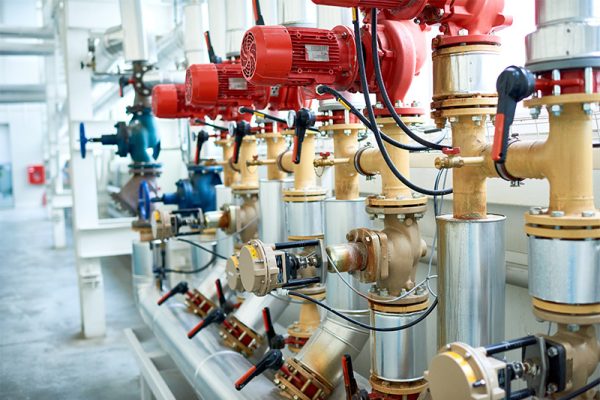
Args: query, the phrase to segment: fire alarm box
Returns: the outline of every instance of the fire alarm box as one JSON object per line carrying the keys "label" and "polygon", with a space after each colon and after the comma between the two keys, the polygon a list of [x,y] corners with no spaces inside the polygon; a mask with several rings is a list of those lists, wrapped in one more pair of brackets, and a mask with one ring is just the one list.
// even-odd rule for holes
{"label": "fire alarm box", "polygon": [[39,164],[29,165],[27,169],[28,176],[28,180],[29,184],[36,185],[43,185],[45,182],[45,169],[44,165]]}

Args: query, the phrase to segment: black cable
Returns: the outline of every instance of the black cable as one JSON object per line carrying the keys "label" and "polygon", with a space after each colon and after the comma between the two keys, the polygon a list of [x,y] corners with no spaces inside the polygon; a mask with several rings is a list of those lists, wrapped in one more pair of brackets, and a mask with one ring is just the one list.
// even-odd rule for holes
{"label": "black cable", "polygon": [[229,259],[228,258],[221,255],[212,250],[209,249],[203,246],[196,242],[181,238],[177,238],[176,240],[186,243],[199,248],[221,259],[225,260]]}
{"label": "black cable", "polygon": [[165,268],[162,269],[163,272],[168,273],[190,274],[194,274],[199,273],[209,268],[216,260],[216,255],[213,254],[211,258],[206,264],[199,268],[192,270],[187,271],[183,270],[177,270]]}
{"label": "black cable", "polygon": [[316,90],[319,95],[328,94],[333,95],[335,99],[339,102],[361,121],[361,123],[373,132],[377,129],[381,135],[382,139],[391,145],[404,150],[413,151],[422,151],[429,150],[428,148],[421,146],[415,146],[407,145],[396,140],[383,133],[377,128],[374,128],[367,118],[338,91],[326,85],[319,85]]}
{"label": "black cable", "polygon": [[379,88],[379,93],[383,101],[391,116],[399,127],[412,139],[418,143],[428,148],[435,150],[441,150],[451,148],[448,146],[441,145],[426,140],[417,135],[405,124],[397,113],[394,106],[391,101],[387,92],[383,79],[379,57],[379,51],[377,37],[377,16],[378,10],[374,7],[371,12],[371,34],[372,56],[372,60],[376,82]]}
{"label": "black cable", "polygon": [[[368,116],[372,126],[377,127],[376,119],[372,107],[369,94],[364,55],[362,46],[361,35],[358,18],[359,12],[356,6],[353,10],[353,22],[357,52],[358,68]],[[378,128],[373,131],[377,144],[382,156],[388,167],[399,180],[410,189],[422,194],[431,196],[438,195],[443,195],[452,193],[452,189],[443,190],[441,191],[422,188],[414,184],[405,177],[402,174],[394,165],[384,144]]]}
{"label": "black cable", "polygon": [[588,391],[599,385],[600,385],[600,377],[584,386],[569,394],[560,398],[559,400],[571,400]]}
{"label": "black cable", "polygon": [[404,330],[412,327],[418,324],[428,317],[438,304],[438,300],[436,297],[432,304],[423,314],[413,321],[401,326],[385,328],[378,328],[353,319],[343,314],[324,303],[300,292],[289,291],[287,295],[291,296],[298,297],[311,302],[323,308],[348,322],[368,330],[379,332],[392,332]]}

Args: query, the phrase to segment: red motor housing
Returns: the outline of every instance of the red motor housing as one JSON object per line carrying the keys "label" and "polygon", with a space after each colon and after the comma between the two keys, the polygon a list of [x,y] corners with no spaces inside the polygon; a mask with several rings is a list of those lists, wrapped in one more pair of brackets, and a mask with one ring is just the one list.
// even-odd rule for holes
{"label": "red motor housing", "polygon": [[186,103],[191,106],[210,107],[234,107],[247,106],[259,109],[264,109],[268,103],[270,88],[252,85],[245,80],[239,63],[232,63],[228,62],[219,64],[195,64],[189,67],[186,72],[185,95]]}
{"label": "red motor housing", "polygon": [[297,86],[311,86],[319,84],[326,84],[343,90],[354,82],[357,74],[356,51],[352,32],[350,28],[343,26],[337,26],[331,30],[312,28],[273,26],[255,26],[246,32],[242,42],[241,59],[243,75],[250,83],[258,85],[272,85],[283,84]]}
{"label": "red motor housing", "polygon": [[190,118],[203,118],[213,113],[210,108],[195,107],[187,105],[185,99],[185,86],[182,84],[162,84],[154,87],[152,91],[152,110],[154,115],[159,118],[171,119]]}

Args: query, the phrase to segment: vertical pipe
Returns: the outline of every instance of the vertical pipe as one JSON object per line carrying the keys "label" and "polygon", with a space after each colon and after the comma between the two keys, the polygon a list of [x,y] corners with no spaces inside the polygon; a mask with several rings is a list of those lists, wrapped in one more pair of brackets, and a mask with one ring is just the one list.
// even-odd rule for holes
{"label": "vertical pipe", "polygon": [[476,347],[500,341],[504,338],[505,292],[505,216],[488,215],[486,219],[472,220],[462,220],[446,215],[437,218],[438,236],[438,296],[439,300],[438,315],[438,343],[440,347],[448,343],[459,341]]}
{"label": "vertical pipe", "polygon": [[150,39],[143,20],[143,10],[141,0],[120,0],[121,23],[123,32],[123,45],[125,61],[129,62],[138,61],[147,61],[151,63],[156,61],[155,46],[151,46]]}

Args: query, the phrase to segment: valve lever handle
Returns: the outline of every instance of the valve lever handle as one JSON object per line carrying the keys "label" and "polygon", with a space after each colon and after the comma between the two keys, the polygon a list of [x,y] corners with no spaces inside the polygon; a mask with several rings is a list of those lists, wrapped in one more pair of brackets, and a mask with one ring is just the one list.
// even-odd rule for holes
{"label": "valve lever handle", "polygon": [[235,128],[232,127],[234,137],[233,162],[235,164],[237,164],[239,160],[239,155],[242,143],[245,136],[251,133],[251,129],[250,124],[244,121],[241,121],[235,124]]}
{"label": "valve lever handle", "polygon": [[316,117],[314,113],[310,110],[306,108],[302,108],[296,113],[295,122],[295,133],[293,143],[292,161],[296,164],[300,163],[303,142],[308,129],[313,130],[314,125],[316,121]]}
{"label": "valve lever handle", "polygon": [[226,300],[220,279],[217,279],[215,282],[217,293],[217,295],[220,307],[224,308],[226,304]]}
{"label": "valve lever handle", "polygon": [[273,349],[268,351],[265,355],[256,365],[251,367],[246,373],[235,382],[235,388],[239,391],[243,389],[249,382],[257,376],[261,374],[268,369],[275,370],[279,369],[284,365],[284,360],[282,352],[278,349]]}
{"label": "valve lever handle", "polygon": [[353,366],[352,364],[351,355],[345,354],[342,358],[342,366],[344,382],[346,397],[347,400],[368,400],[369,396],[366,390],[362,389],[359,389],[358,385],[354,376]]}
{"label": "valve lever handle", "polygon": [[184,294],[188,292],[189,288],[187,282],[183,281],[181,282],[180,282],[174,287],[160,298],[157,303],[159,306],[166,302],[169,299],[177,294]]}
{"label": "valve lever handle", "polygon": [[194,161],[195,165],[199,165],[201,152],[203,144],[208,141],[209,137],[209,133],[203,130],[202,130],[198,133],[197,137],[195,153],[195,157]]}
{"label": "valve lever handle", "polygon": [[219,307],[209,313],[206,317],[191,330],[188,332],[187,336],[190,340],[195,336],[201,331],[205,328],[212,324],[217,323],[222,323],[225,319],[225,314]]}
{"label": "valve lever handle", "polygon": [[283,349],[285,346],[285,338],[281,335],[277,334],[273,325],[270,313],[270,309],[266,306],[263,310],[263,320],[269,347],[271,349]]}
{"label": "valve lever handle", "polygon": [[499,76],[497,82],[498,99],[497,112],[495,122],[495,129],[494,140],[492,150],[492,159],[497,163],[501,164],[505,162],[507,154],[509,141],[509,131],[514,119],[517,103],[534,93],[536,79],[533,73],[523,67],[511,66],[503,71]]}

